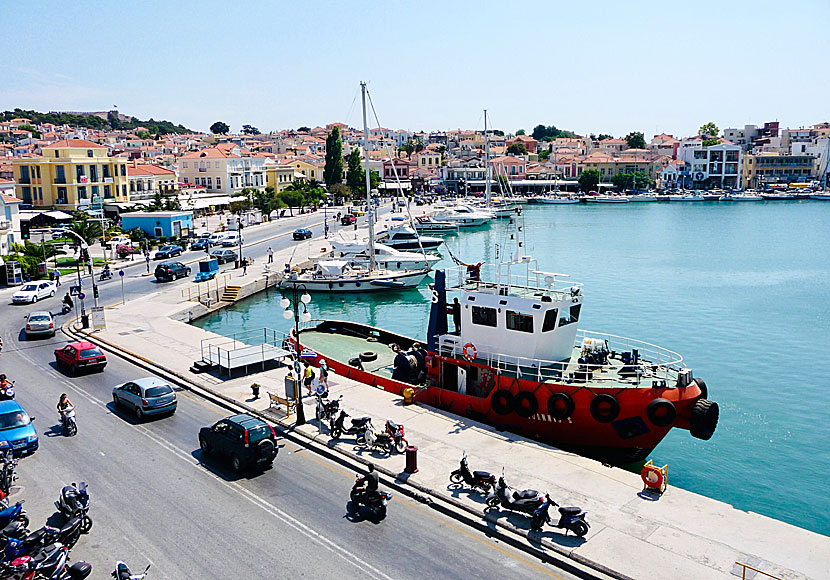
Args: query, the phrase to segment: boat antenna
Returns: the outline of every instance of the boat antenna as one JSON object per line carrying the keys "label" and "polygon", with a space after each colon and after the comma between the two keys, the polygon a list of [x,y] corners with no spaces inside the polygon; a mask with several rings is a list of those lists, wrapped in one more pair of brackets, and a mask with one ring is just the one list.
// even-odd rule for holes
{"label": "boat antenna", "polygon": [[371,177],[369,165],[369,144],[366,105],[366,82],[361,82],[362,113],[364,138],[364,151],[365,155],[364,166],[366,186],[366,194],[368,218],[369,238],[368,244],[370,261],[369,266],[370,271],[375,270],[374,233],[374,208],[372,207],[371,188]]}
{"label": "boat antenna", "polygon": [[489,142],[488,137],[487,114],[487,110],[484,108],[484,130],[485,152],[485,158],[484,160],[485,164],[486,186],[485,206],[489,208],[492,202],[491,195],[491,179],[489,159]]}

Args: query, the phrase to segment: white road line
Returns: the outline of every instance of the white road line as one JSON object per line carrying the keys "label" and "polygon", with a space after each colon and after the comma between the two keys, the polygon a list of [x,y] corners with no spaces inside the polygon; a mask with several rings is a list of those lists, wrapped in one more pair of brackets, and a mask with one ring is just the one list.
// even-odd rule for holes
{"label": "white road line", "polygon": [[[156,435],[144,426],[126,424],[197,469],[201,473],[212,476],[219,483],[239,493],[249,501],[263,510],[342,559],[370,576],[379,580],[395,580],[356,555],[351,553],[320,533],[284,512],[263,498],[252,492],[236,482],[226,482],[220,477],[200,467],[200,462],[194,458],[190,453],[177,447],[168,441]],[[107,406],[108,401],[103,401],[91,395],[77,386],[67,381],[60,373],[49,367],[48,371],[56,376],[59,381],[92,403],[110,412]],[[37,366],[34,360],[24,355],[33,365]]]}

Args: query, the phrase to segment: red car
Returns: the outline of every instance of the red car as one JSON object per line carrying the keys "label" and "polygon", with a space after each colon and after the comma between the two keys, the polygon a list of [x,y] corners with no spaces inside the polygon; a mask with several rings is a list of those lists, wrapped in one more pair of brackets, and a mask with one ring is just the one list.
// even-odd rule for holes
{"label": "red car", "polygon": [[341,219],[341,224],[344,225],[349,225],[353,224],[357,221],[357,217],[355,215],[351,214],[345,214]]}
{"label": "red car", "polygon": [[94,344],[89,342],[74,342],[54,351],[57,368],[64,369],[74,374],[83,369],[102,371],[106,365],[106,358],[102,351]]}

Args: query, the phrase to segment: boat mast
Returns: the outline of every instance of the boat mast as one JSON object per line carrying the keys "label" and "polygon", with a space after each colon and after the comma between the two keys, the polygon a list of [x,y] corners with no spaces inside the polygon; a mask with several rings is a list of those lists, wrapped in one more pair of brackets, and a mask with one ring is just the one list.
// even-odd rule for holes
{"label": "boat mast", "polygon": [[366,82],[361,82],[362,109],[364,141],[364,151],[365,157],[364,162],[364,166],[366,185],[366,193],[369,236],[369,240],[368,245],[370,262],[369,265],[370,271],[375,270],[374,233],[374,208],[372,207],[371,190],[371,177],[369,165],[369,139],[366,106]]}
{"label": "boat mast", "polygon": [[491,207],[491,180],[489,160],[489,143],[487,131],[487,111],[485,108],[484,113],[484,129],[485,151],[485,164],[486,186],[486,192],[485,203],[486,207]]}

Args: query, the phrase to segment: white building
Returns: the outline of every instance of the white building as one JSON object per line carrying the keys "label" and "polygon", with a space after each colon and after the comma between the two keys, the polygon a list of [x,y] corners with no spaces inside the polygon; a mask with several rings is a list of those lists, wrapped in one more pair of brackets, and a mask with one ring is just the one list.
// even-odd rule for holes
{"label": "white building", "polygon": [[9,180],[0,179],[0,256],[9,255],[12,243],[18,243],[21,241],[19,207],[21,202],[14,194],[14,182]]}
{"label": "white building", "polygon": [[255,157],[249,152],[234,144],[224,143],[216,146],[188,153],[179,158],[179,175],[182,182],[205,187],[208,193],[232,196],[245,188],[255,188],[264,190],[266,184],[265,157]]}
{"label": "white building", "polygon": [[704,146],[704,140],[699,136],[682,139],[678,149],[677,159],[685,162],[687,169],[683,176],[682,182],[685,187],[719,187],[732,188],[741,187],[741,166],[743,152],[741,146],[726,141],[722,139],[718,145]]}

